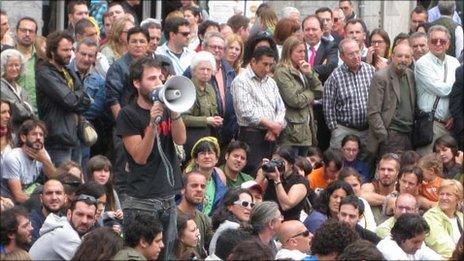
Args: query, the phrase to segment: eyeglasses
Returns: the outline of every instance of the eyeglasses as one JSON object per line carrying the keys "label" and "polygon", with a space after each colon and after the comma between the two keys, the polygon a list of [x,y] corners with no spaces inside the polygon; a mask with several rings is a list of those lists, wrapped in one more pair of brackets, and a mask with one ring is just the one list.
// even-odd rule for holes
{"label": "eyeglasses", "polygon": [[295,238],[301,236],[302,236],[306,238],[307,237],[309,237],[310,233],[308,230],[303,231],[305,232],[301,232],[293,236],[288,239],[287,238],[287,243],[291,238]]}
{"label": "eyeglasses", "polygon": [[184,36],[184,37],[188,37],[190,34],[190,32],[177,32],[180,34]]}
{"label": "eyeglasses", "polygon": [[448,43],[448,41],[444,39],[432,39],[431,42],[433,45],[439,45],[437,44],[444,45]]}
{"label": "eyeglasses", "polygon": [[96,201],[95,197],[89,195],[83,194],[80,195],[76,198],[75,199],[76,202],[80,201],[84,201],[84,202],[92,204],[92,205],[97,204],[97,199]]}
{"label": "eyeglasses", "polygon": [[381,40],[373,40],[375,41],[371,41],[371,45],[373,45],[380,44],[378,45],[385,43],[385,41]]}
{"label": "eyeglasses", "polygon": [[224,47],[222,46],[213,45],[209,45],[208,47],[213,50],[217,50],[216,49],[220,50],[224,50]]}
{"label": "eyeglasses", "polygon": [[256,204],[248,201],[241,200],[237,200],[239,201],[235,201],[234,204],[235,205],[240,205],[246,208],[249,206],[251,207],[249,208],[253,208],[255,205]]}

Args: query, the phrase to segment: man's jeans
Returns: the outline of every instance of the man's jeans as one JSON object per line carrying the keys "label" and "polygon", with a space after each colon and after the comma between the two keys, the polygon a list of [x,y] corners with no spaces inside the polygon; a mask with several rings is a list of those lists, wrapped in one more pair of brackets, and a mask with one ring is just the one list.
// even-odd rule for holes
{"label": "man's jeans", "polygon": [[140,199],[128,196],[127,195],[123,205],[124,221],[124,226],[127,226],[136,215],[137,214],[142,213],[147,214],[156,218],[160,221],[163,226],[163,242],[165,246],[159,257],[163,260],[167,260],[173,256],[174,247],[174,243],[177,237],[177,208],[175,202],[174,196],[163,199],[159,198],[155,199]]}
{"label": "man's jeans", "polygon": [[54,165],[57,167],[72,160],[73,161],[80,165],[81,165],[82,155],[81,148],[80,144],[74,147],[62,148],[48,148],[46,149]]}

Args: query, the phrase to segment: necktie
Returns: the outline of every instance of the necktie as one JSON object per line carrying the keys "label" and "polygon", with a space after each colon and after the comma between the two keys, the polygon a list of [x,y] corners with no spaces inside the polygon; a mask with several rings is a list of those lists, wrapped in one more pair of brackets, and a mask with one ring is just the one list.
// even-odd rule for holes
{"label": "necktie", "polygon": [[314,47],[312,45],[310,48],[311,54],[309,58],[309,59],[308,63],[309,62],[311,66],[314,66],[315,61],[316,51]]}

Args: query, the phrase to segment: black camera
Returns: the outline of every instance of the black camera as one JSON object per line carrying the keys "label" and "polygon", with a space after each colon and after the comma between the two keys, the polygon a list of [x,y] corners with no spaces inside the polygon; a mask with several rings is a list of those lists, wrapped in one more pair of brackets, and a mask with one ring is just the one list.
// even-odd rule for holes
{"label": "black camera", "polygon": [[276,167],[277,167],[278,171],[282,173],[285,171],[285,167],[284,160],[280,159],[272,159],[272,160],[268,162],[263,164],[262,167],[261,167],[264,172],[270,173],[274,172]]}

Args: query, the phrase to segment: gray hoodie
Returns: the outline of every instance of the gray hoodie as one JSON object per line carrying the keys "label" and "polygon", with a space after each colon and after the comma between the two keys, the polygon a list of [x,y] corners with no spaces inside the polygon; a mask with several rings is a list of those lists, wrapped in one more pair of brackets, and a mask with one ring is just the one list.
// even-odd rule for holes
{"label": "gray hoodie", "polygon": [[69,223],[66,217],[60,217],[52,213],[47,216],[47,217],[40,231],[40,236],[30,249],[29,253],[33,260],[70,260],[81,243],[81,240],[78,234]]}

